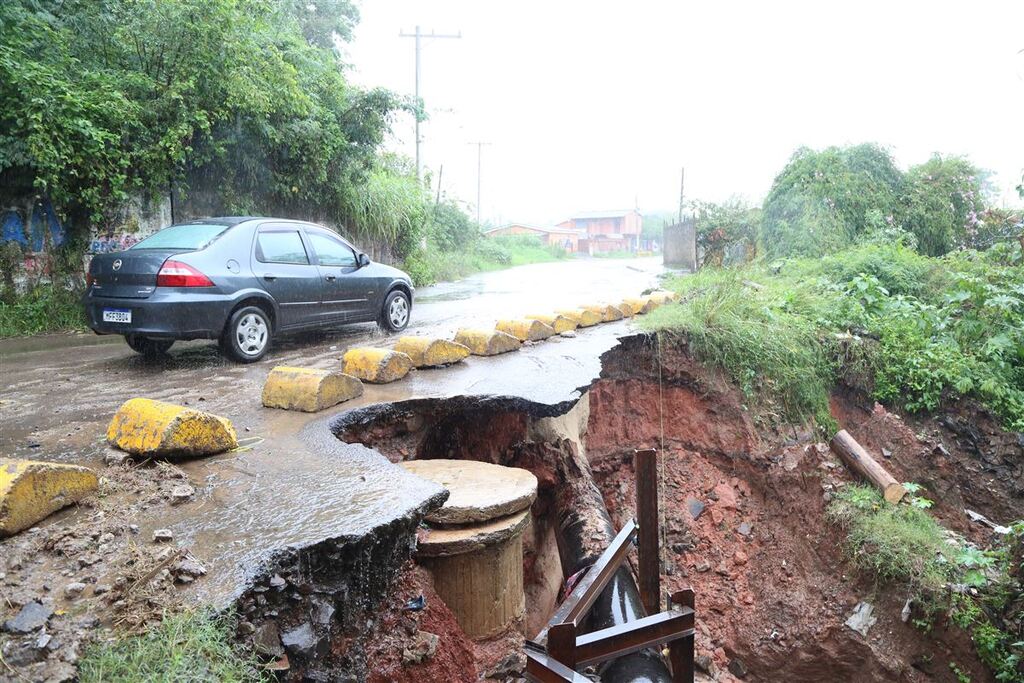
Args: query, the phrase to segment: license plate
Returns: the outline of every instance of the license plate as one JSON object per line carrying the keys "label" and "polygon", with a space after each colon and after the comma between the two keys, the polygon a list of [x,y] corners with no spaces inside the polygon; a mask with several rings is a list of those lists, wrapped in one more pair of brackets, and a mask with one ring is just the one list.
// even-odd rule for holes
{"label": "license plate", "polygon": [[120,323],[132,323],[132,313],[130,309],[110,309],[108,308],[103,310],[103,322]]}

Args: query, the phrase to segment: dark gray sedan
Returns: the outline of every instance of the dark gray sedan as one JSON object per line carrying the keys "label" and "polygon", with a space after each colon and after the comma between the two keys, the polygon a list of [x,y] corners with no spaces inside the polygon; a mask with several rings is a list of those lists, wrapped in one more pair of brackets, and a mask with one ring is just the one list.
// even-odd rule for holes
{"label": "dark gray sedan", "polygon": [[267,352],[273,337],[279,333],[374,321],[387,332],[398,332],[409,323],[414,289],[409,275],[395,268],[374,262],[333,231],[310,223],[274,218],[233,217],[204,219],[164,228],[127,250],[94,256],[89,267],[87,292],[84,299],[90,327],[98,334],[121,334],[134,351],[149,355],[165,353],[176,340],[218,339],[223,353],[240,362],[255,362]]}

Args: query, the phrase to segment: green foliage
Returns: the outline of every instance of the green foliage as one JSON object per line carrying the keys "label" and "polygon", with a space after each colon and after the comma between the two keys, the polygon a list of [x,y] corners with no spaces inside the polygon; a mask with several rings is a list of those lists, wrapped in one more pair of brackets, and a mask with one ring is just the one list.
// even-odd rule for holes
{"label": "green foliage", "polygon": [[334,37],[347,38],[358,15],[349,0],[308,3],[291,0],[112,0],[103,4],[81,0],[17,0],[0,5],[0,98],[0,175],[31,178],[31,185],[59,205],[100,222],[131,194],[165,192],[171,182],[181,195],[193,186],[212,196],[225,212],[258,212],[265,206],[347,222],[347,199],[354,199],[353,215],[367,210],[352,190],[377,163],[377,151],[394,112],[411,106],[385,91],[356,89],[345,81]]}
{"label": "green foliage", "polygon": [[41,284],[21,293],[10,302],[0,301],[0,338],[69,330],[84,329],[86,325],[83,308],[80,301],[81,291],[45,284]]}
{"label": "green foliage", "polygon": [[[910,589],[914,598],[930,615],[942,609],[948,612],[953,623],[969,633],[981,660],[989,667],[997,681],[1020,683],[1024,680],[1020,664],[1024,659],[1020,605],[1015,599],[1021,595],[1020,581],[1011,574],[1014,558],[1019,562],[1024,525],[1015,524],[1007,540],[991,549],[983,550],[962,542],[950,543],[956,537],[945,532],[917,502],[921,486],[908,482],[905,486],[910,494],[906,503],[890,505],[873,486],[849,485],[838,491],[827,511],[829,517],[847,530],[847,548],[856,564],[883,581],[900,583]],[[951,662],[951,668],[960,677],[962,673]]]}
{"label": "green foliage", "polygon": [[865,144],[846,148],[831,147],[819,152],[804,148],[799,149],[775,180],[763,207],[763,241],[766,252],[772,256],[815,256],[833,252],[853,244],[857,238],[871,228],[879,228],[896,220],[903,179],[890,154],[876,145]]}
{"label": "green foliage", "polygon": [[672,281],[672,286],[683,295],[681,304],[660,307],[639,322],[646,329],[683,336],[697,356],[709,364],[722,368],[742,389],[750,402],[765,399],[777,403],[785,417],[801,421],[816,415],[827,415],[828,393],[833,383],[832,370],[812,322],[799,311],[806,306],[799,293],[773,287],[751,287],[747,285],[744,270],[706,269],[696,275]]}
{"label": "green foliage", "polygon": [[925,255],[940,256],[960,246],[973,246],[977,237],[981,214],[984,209],[981,172],[964,158],[935,156],[925,163],[911,168],[906,175],[905,189],[900,208],[902,225],[916,236],[918,248]]}
{"label": "green foliage", "polygon": [[762,213],[760,208],[753,207],[739,199],[734,198],[722,204],[707,202],[692,202],[691,207],[695,217],[696,239],[698,247],[703,250],[703,265],[723,265],[727,251],[730,247],[742,246],[744,253],[744,261],[756,256],[758,239],[761,227]]}
{"label": "green foliage", "polygon": [[159,625],[143,634],[125,637],[112,644],[95,643],[88,647],[79,664],[79,678],[83,683],[148,681],[153,683],[216,682],[241,683],[273,680],[261,669],[258,662],[251,654],[238,650],[232,643],[233,619],[217,616],[208,611],[194,611],[166,617]]}
{"label": "green foliage", "polygon": [[828,517],[847,529],[848,549],[855,563],[883,581],[897,581],[905,584],[922,603],[931,605],[942,592],[946,583],[955,576],[954,567],[948,556],[951,548],[947,543],[943,530],[928,513],[918,507],[907,504],[890,505],[874,487],[862,485],[848,485],[837,491],[828,509]]}
{"label": "green foliage", "polygon": [[[800,259],[728,269],[704,269],[699,275],[672,280],[668,285],[682,293],[682,304],[658,310],[644,322],[652,329],[677,331],[694,341],[694,348],[707,360],[726,369],[739,386],[779,398],[806,418],[818,413],[835,376],[827,368],[836,367],[840,376],[860,378],[856,386],[871,392],[877,400],[911,411],[934,410],[947,398],[968,395],[978,399],[1000,416],[1008,430],[1024,431],[1024,271],[1014,260],[1009,245],[997,244],[985,252],[963,251],[938,259],[922,256],[906,246],[867,243],[821,259]],[[810,384],[821,387],[807,394]]]}
{"label": "green foliage", "polygon": [[453,200],[444,200],[436,205],[431,212],[429,230],[430,239],[443,251],[449,251],[469,248],[482,238],[476,225],[465,212]]}

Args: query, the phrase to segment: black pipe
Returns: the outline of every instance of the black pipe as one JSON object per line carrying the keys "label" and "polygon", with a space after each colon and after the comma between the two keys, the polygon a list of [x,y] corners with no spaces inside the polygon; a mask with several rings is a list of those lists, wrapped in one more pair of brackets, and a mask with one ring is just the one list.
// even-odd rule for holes
{"label": "black pipe", "polygon": [[[573,453],[564,474],[572,473],[556,495],[556,506],[558,517],[556,536],[564,577],[569,577],[594,563],[616,536],[601,494],[594,483],[588,466],[579,454]],[[622,565],[591,608],[580,632],[589,632],[623,624],[644,617],[645,613],[636,583],[627,565]],[[604,683],[672,683],[672,678],[662,657],[655,650],[644,650],[601,664],[598,673]]]}

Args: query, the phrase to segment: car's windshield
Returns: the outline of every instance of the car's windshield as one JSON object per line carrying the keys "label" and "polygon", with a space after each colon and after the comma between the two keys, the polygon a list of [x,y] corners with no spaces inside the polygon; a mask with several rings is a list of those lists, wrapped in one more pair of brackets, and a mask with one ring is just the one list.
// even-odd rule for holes
{"label": "car's windshield", "polygon": [[231,226],[221,224],[185,224],[168,227],[144,239],[131,247],[131,249],[189,249],[196,250],[204,248],[218,236]]}

